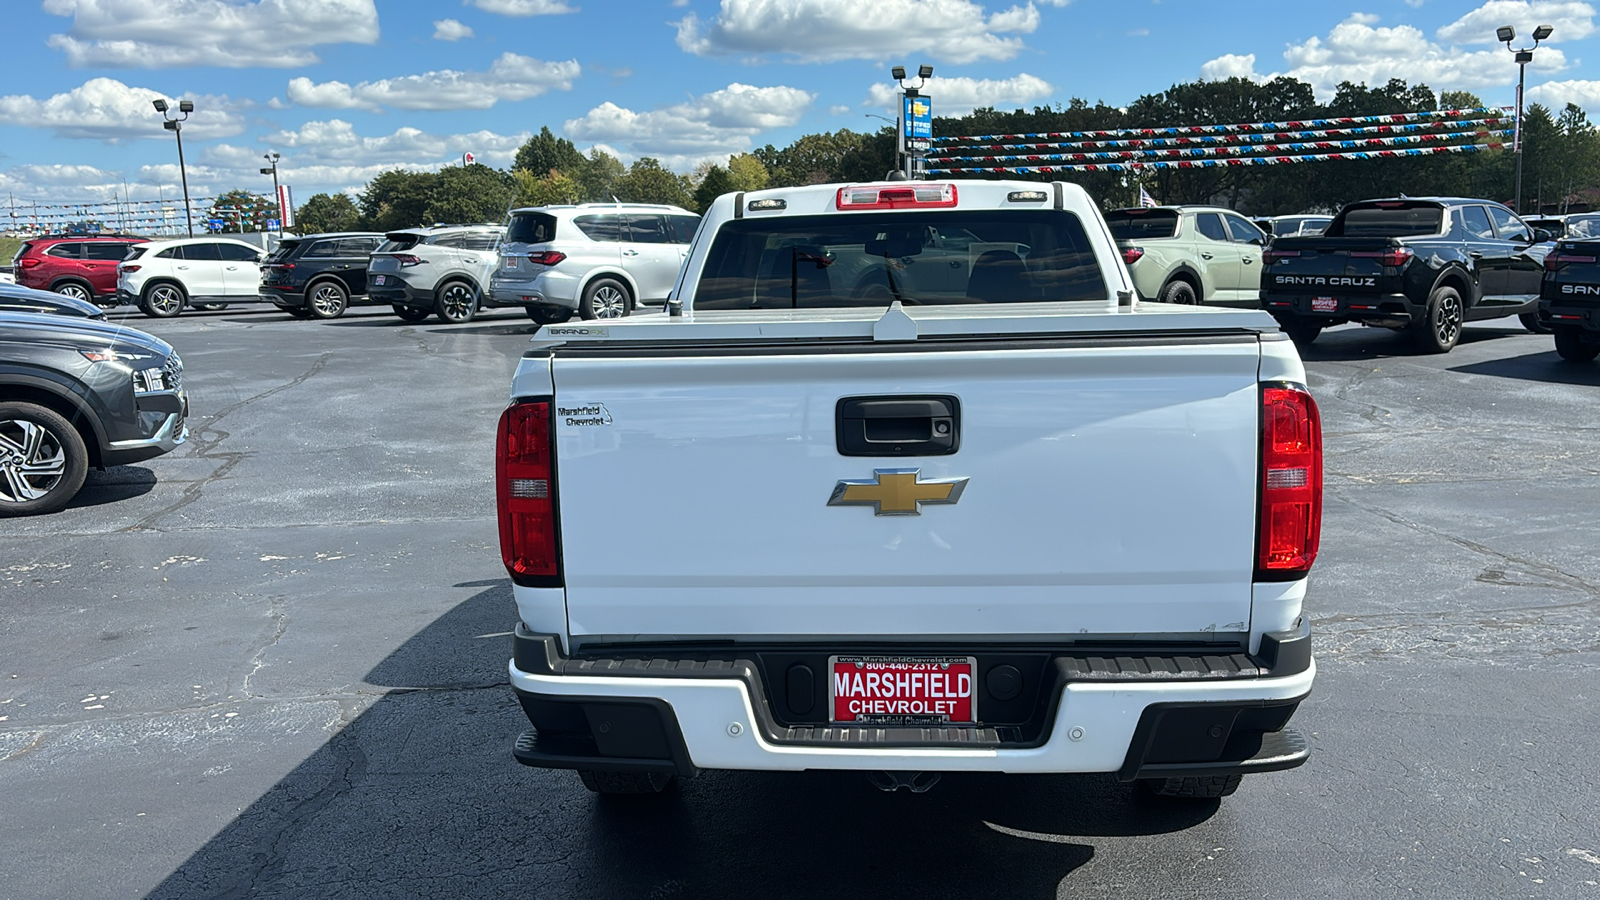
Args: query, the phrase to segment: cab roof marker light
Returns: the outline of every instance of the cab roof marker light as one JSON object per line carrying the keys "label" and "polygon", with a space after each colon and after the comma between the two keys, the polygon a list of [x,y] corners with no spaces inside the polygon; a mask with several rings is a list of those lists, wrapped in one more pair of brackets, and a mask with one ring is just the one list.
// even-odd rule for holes
{"label": "cab roof marker light", "polygon": [[785,210],[787,206],[786,200],[774,198],[751,200],[747,205],[747,210],[752,211]]}
{"label": "cab roof marker light", "polygon": [[1008,202],[1042,202],[1048,200],[1048,193],[1044,191],[1037,191],[1030,190],[1026,191],[1015,191],[1008,193],[1007,198]]}

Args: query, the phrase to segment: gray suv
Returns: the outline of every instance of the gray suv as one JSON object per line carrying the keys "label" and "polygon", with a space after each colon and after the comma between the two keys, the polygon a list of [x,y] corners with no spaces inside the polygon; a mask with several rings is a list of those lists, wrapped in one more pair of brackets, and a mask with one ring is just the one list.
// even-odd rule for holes
{"label": "gray suv", "polygon": [[584,319],[622,317],[641,305],[662,306],[674,284],[700,220],[698,216],[675,206],[638,204],[598,203],[573,206],[554,206],[516,209],[510,213],[486,305],[524,307],[530,318],[545,325],[564,322],[576,313]]}
{"label": "gray suv", "polygon": [[372,253],[367,267],[366,288],[370,302],[391,304],[395,313],[408,322],[418,322],[433,314],[446,323],[465,323],[475,316],[489,277],[499,260],[496,252],[502,227],[495,225],[443,225],[388,232],[385,242]]}

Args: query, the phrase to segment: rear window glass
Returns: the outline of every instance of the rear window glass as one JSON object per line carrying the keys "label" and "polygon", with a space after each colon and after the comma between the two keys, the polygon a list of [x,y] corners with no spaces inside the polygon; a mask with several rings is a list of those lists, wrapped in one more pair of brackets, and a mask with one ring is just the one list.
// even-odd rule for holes
{"label": "rear window glass", "polygon": [[419,237],[414,235],[389,235],[385,241],[378,248],[377,252],[382,253],[401,252],[411,249],[416,246],[419,241]]}
{"label": "rear window glass", "polygon": [[1588,239],[1600,237],[1600,215],[1594,216],[1577,216],[1569,217],[1565,223],[1565,237]]}
{"label": "rear window glass", "polygon": [[1179,217],[1177,211],[1136,209],[1114,211],[1106,215],[1106,219],[1115,240],[1138,240],[1154,238],[1167,238],[1175,235]]}
{"label": "rear window glass", "polygon": [[512,216],[505,237],[506,242],[527,243],[545,243],[555,239],[557,232],[557,221],[554,216],[544,213],[519,213]]}
{"label": "rear window glass", "polygon": [[183,249],[180,245],[163,249],[156,253],[156,258],[175,259],[184,259]]}
{"label": "rear window glass", "polygon": [[240,261],[257,262],[261,252],[255,248],[246,245],[230,243],[224,243],[215,245],[220,258],[225,261]]}
{"label": "rear window glass", "polygon": [[1374,204],[1349,207],[1338,216],[1325,232],[1329,237],[1394,237],[1438,234],[1441,230],[1443,208],[1436,204],[1395,204],[1382,206]]}
{"label": "rear window glass", "polygon": [[25,257],[32,248],[33,244],[24,242],[19,248],[12,261],[15,266],[17,261]]}
{"label": "rear window glass", "polygon": [[623,240],[623,225],[621,217],[617,215],[591,215],[574,218],[574,223],[580,231],[592,240],[604,242],[618,242]]}
{"label": "rear window glass", "polygon": [[60,258],[77,259],[81,258],[82,243],[73,242],[71,243],[61,243],[53,245],[46,251],[46,255]]}
{"label": "rear window glass", "polygon": [[316,241],[303,255],[303,258],[333,258],[339,256],[339,241],[335,239]]}
{"label": "rear window glass", "polygon": [[491,251],[497,249],[499,242],[499,234],[487,232],[465,233],[461,236],[457,245],[461,249],[481,251]]}
{"label": "rear window glass", "polygon": [[127,260],[131,260],[140,258],[148,251],[148,247],[135,246],[130,248],[126,257]]}
{"label": "rear window glass", "polygon": [[669,214],[665,216],[666,221],[670,235],[669,242],[679,244],[690,244],[700,222],[699,216]]}
{"label": "rear window glass", "polygon": [[895,299],[918,304],[944,304],[1106,300],[1105,282],[1081,222],[1071,213],[1046,210],[1010,211],[948,210],[734,220],[716,232],[694,300],[695,309],[886,307]]}
{"label": "rear window glass", "polygon": [[266,262],[273,263],[288,259],[292,256],[295,250],[302,242],[298,240],[285,239],[278,246],[267,258]]}

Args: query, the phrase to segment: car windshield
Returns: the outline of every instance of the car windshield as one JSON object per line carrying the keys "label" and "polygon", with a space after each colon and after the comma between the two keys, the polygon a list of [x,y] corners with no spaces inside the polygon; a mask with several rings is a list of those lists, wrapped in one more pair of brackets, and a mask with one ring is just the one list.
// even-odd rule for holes
{"label": "car windshield", "polygon": [[1080,219],[1071,213],[1046,210],[939,210],[733,220],[720,228],[709,252],[694,301],[695,309],[882,307],[897,299],[908,304],[939,304],[1105,300],[1108,290]]}
{"label": "car windshield", "polygon": [[1107,223],[1115,240],[1136,240],[1173,237],[1176,233],[1179,217],[1175,210],[1149,209],[1140,208],[1114,211],[1106,215]]}
{"label": "car windshield", "polygon": [[1351,206],[1341,213],[1324,233],[1330,237],[1395,237],[1438,234],[1442,230],[1443,208],[1435,203],[1381,202],[1375,204]]}

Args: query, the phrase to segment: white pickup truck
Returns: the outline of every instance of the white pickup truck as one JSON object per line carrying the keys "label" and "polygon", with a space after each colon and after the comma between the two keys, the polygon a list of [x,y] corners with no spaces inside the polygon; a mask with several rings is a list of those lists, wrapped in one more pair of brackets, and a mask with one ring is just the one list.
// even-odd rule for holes
{"label": "white pickup truck", "polygon": [[705,216],[666,312],[601,323],[545,326],[520,361],[499,430],[496,476],[502,549],[519,611],[509,679],[533,727],[515,742],[514,756],[527,766],[574,769],[595,792],[650,792],[702,770],[863,770],[882,789],[926,790],[943,772],[1108,773],[1171,797],[1224,797],[1247,775],[1304,763],[1309,743],[1286,725],[1315,677],[1303,600],[1320,533],[1322,457],[1319,417],[1294,346],[1265,312],[1138,303],[1114,241],[1093,202],[1075,185],[990,182],[896,182],[773,189],[720,197]]}

